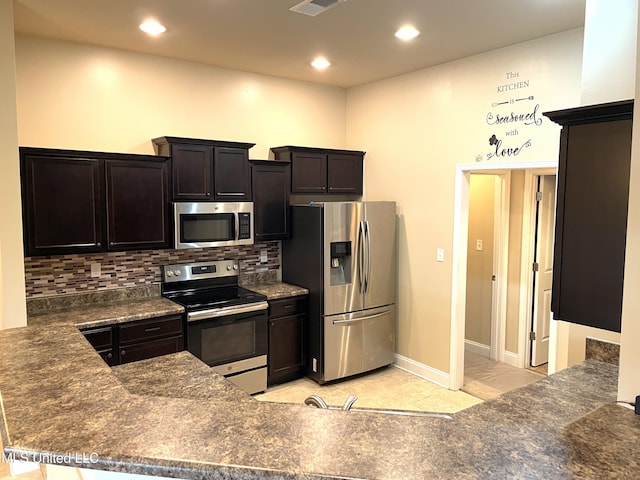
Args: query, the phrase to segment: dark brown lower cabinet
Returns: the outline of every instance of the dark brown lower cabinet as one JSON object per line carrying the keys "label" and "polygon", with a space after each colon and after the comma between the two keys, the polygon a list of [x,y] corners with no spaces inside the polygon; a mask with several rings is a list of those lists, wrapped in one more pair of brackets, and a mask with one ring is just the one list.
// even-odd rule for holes
{"label": "dark brown lower cabinet", "polygon": [[307,316],[307,296],[299,296],[269,301],[269,343],[268,366],[268,385],[286,382],[303,376],[305,364],[305,336]]}
{"label": "dark brown lower cabinet", "polygon": [[182,315],[170,315],[155,318],[81,330],[84,335],[109,366],[117,365],[177,352],[184,350],[184,320]]}
{"label": "dark brown lower cabinet", "polygon": [[100,355],[109,366],[117,365],[118,361],[117,345],[114,339],[114,328],[111,326],[105,326],[83,330],[82,332],[85,337],[94,348]]}

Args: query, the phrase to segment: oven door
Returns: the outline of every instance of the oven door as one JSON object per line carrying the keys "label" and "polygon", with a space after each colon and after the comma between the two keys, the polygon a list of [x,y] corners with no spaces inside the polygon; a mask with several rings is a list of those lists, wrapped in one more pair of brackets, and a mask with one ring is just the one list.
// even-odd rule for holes
{"label": "oven door", "polygon": [[225,375],[237,373],[241,370],[251,369],[252,361],[257,361],[265,365],[268,346],[267,302],[260,302],[255,304],[198,312],[192,312],[188,313],[187,336],[187,349],[204,362],[213,367],[228,365],[231,369],[227,371],[216,370]]}

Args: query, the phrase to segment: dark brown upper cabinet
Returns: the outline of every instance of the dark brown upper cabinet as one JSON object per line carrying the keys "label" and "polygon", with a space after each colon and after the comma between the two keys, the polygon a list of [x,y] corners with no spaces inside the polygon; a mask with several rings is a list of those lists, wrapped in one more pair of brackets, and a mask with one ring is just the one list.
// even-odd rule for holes
{"label": "dark brown upper cabinet", "polygon": [[29,256],[139,249],[146,248],[165,248],[170,246],[168,204],[168,158],[156,156],[20,147],[23,220],[25,255]]}
{"label": "dark brown upper cabinet", "polygon": [[172,193],[172,201],[251,201],[251,172],[248,157],[248,150],[255,144],[213,140],[172,137],[165,136],[153,139],[152,143],[157,154],[171,157]]}
{"label": "dark brown upper cabinet", "polygon": [[25,249],[26,255],[46,255],[71,252],[86,253],[102,251],[105,247],[104,242],[106,222],[105,217],[103,170],[101,161],[94,158],[76,158],[52,151],[47,153],[42,151],[20,148],[23,222]]}
{"label": "dark brown upper cabinet", "polygon": [[252,171],[252,193],[254,205],[254,240],[263,241],[289,238],[290,232],[289,198],[290,180],[290,163],[270,160],[250,160]]}
{"label": "dark brown upper cabinet", "polygon": [[544,113],[553,121],[562,125],[560,144],[551,309],[555,319],[620,332],[624,273],[631,150],[633,100]]}
{"label": "dark brown upper cabinet", "polygon": [[132,160],[105,160],[107,195],[107,233],[109,250],[144,249],[155,249],[166,248],[170,246],[168,198],[168,162],[159,162]]}
{"label": "dark brown upper cabinet", "polygon": [[339,194],[361,196],[363,191],[363,161],[365,152],[361,151],[326,149],[294,146],[271,147],[271,150],[275,160],[291,162],[291,194]]}

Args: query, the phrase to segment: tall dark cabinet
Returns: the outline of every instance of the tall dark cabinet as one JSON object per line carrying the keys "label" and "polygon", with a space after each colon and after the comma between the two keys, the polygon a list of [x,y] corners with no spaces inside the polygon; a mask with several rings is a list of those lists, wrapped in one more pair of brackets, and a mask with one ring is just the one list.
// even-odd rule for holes
{"label": "tall dark cabinet", "polygon": [[169,158],[156,156],[20,147],[24,240],[26,256],[157,248],[166,248],[170,246],[168,205]]}
{"label": "tall dark cabinet", "polygon": [[290,187],[290,163],[265,160],[251,160],[252,180],[252,191],[254,206],[254,237],[256,241],[264,241],[288,238],[290,233],[289,191]]}
{"label": "tall dark cabinet", "polygon": [[559,156],[552,300],[551,308],[555,319],[620,332],[624,273],[631,150],[633,100],[544,113],[553,121],[562,125]]}

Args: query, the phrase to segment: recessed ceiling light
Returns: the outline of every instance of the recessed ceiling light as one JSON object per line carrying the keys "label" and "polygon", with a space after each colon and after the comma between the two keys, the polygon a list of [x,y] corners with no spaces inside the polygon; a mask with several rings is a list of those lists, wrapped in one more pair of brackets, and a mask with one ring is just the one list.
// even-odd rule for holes
{"label": "recessed ceiling light", "polygon": [[166,27],[158,22],[154,20],[148,20],[139,25],[139,29],[151,35],[158,35],[166,31]]}
{"label": "recessed ceiling light", "polygon": [[421,33],[411,25],[407,25],[400,28],[395,34],[396,37],[402,40],[407,41],[415,38]]}
{"label": "recessed ceiling light", "polygon": [[322,57],[318,57],[311,62],[311,65],[315,68],[319,70],[323,70],[331,66],[331,64],[326,58]]}

